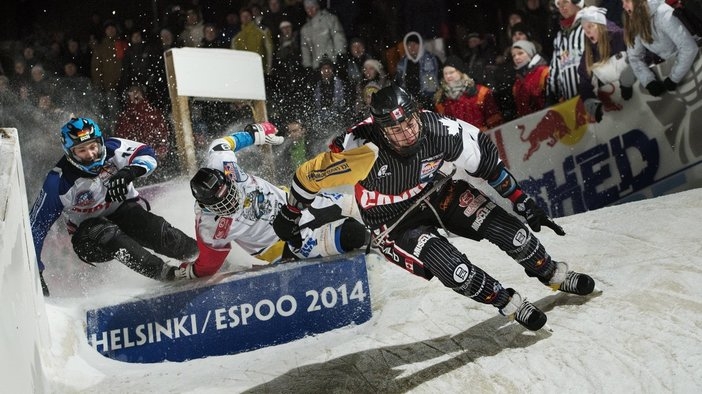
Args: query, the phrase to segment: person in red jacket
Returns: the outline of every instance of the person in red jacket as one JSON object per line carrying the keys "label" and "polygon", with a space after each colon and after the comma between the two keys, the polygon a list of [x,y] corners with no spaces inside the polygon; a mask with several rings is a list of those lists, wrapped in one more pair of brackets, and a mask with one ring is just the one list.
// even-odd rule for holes
{"label": "person in red jacket", "polygon": [[[127,89],[124,109],[118,114],[115,129],[115,137],[141,141],[153,148],[157,157],[167,170],[161,172],[167,175],[175,164],[174,157],[171,157],[172,153],[171,144],[173,140],[167,119],[161,110],[151,104],[145,96],[144,88],[138,84],[134,84]],[[161,180],[159,176],[152,180]]]}
{"label": "person in red jacket", "polygon": [[513,43],[511,50],[512,58],[516,72],[515,81],[512,90],[518,118],[527,115],[545,108],[546,96],[546,85],[549,72],[549,67],[545,60],[536,52],[535,45],[529,41],[524,40],[520,40]]}
{"label": "person in red jacket", "polygon": [[496,127],[503,123],[503,116],[495,99],[491,88],[478,84],[466,74],[466,65],[459,57],[452,55],[447,58],[442,70],[443,76],[441,83],[441,87],[437,92],[434,99],[436,112],[470,123],[483,131]]}

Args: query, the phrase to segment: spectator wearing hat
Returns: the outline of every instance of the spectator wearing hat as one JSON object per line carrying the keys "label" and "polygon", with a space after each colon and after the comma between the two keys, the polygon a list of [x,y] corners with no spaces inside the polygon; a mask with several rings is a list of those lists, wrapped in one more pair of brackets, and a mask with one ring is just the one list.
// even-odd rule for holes
{"label": "spectator wearing hat", "polygon": [[584,0],[554,0],[560,14],[560,28],[553,42],[553,52],[550,64],[550,72],[548,80],[547,96],[547,104],[554,104],[577,96],[579,92],[579,82],[578,69],[584,49],[584,36],[581,25],[575,18],[578,11],[583,8]]}
{"label": "spectator wearing hat", "polygon": [[538,111],[544,109],[546,96],[546,84],[549,71],[548,63],[538,54],[535,46],[532,42],[525,40],[519,40],[513,43],[511,50],[512,60],[516,72],[514,84],[512,90],[517,117],[521,117]]}
{"label": "spectator wearing hat", "polygon": [[443,75],[440,88],[435,94],[435,108],[436,112],[468,122],[483,131],[496,127],[503,123],[503,116],[494,98],[492,90],[488,87],[477,83],[465,72],[467,65],[458,57],[452,54],[446,60],[442,69]]}
{"label": "spectator wearing hat", "polygon": [[346,50],[347,42],[343,28],[337,16],[326,10],[321,10],[317,0],[304,0],[304,5],[308,18],[307,22],[302,26],[300,34],[302,61],[303,66],[308,69],[316,69],[320,66],[320,61],[325,55],[335,63],[338,59]]}
{"label": "spectator wearing hat", "polygon": [[462,58],[466,65],[466,73],[472,77],[477,83],[487,85],[493,85],[492,73],[497,56],[497,48],[493,36],[489,34],[484,36],[476,32],[470,32],[466,38],[467,48]]}
{"label": "spectator wearing hat", "polygon": [[438,58],[430,52],[424,50],[422,36],[418,33],[413,31],[406,34],[403,40],[405,50],[405,54],[398,63],[396,73],[394,79],[394,83],[402,87],[409,93],[425,108],[431,108],[433,103],[432,100],[438,89],[440,84],[440,63]]}
{"label": "spectator wearing hat", "polygon": [[[580,96],[584,103],[587,111],[597,122],[601,121],[604,113],[603,101],[599,98],[600,88],[617,82],[620,84],[623,98],[628,93],[630,98],[635,77],[627,61],[626,45],[624,41],[624,32],[618,25],[606,18],[607,9],[590,6],[582,9],[576,16],[582,25],[586,39],[585,53],[581,59],[579,70],[580,84],[579,88]],[[615,89],[608,89],[610,95]]]}
{"label": "spectator wearing hat", "polygon": [[378,60],[372,59],[367,59],[363,65],[363,79],[356,85],[355,94],[355,106],[356,118],[354,123],[358,122],[370,116],[369,108],[371,95],[388,84],[387,80],[387,76],[383,66]]}

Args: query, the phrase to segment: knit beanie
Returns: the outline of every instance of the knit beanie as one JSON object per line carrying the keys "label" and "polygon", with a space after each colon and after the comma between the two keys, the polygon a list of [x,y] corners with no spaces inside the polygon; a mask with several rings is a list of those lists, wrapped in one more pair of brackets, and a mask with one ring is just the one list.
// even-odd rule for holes
{"label": "knit beanie", "polygon": [[465,74],[467,74],[467,68],[465,64],[462,59],[455,55],[452,55],[448,56],[443,66],[444,67],[450,66],[461,72]]}
{"label": "knit beanie", "polygon": [[512,48],[519,48],[523,50],[528,54],[530,58],[533,58],[536,54],[536,49],[533,43],[530,42],[525,40],[520,40],[513,43]]}

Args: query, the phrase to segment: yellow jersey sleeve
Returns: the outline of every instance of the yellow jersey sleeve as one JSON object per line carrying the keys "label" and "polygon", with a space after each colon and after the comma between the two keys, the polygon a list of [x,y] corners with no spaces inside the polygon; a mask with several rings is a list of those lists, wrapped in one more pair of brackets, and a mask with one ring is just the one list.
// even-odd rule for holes
{"label": "yellow jersey sleeve", "polygon": [[293,194],[299,195],[298,201],[311,201],[320,190],[345,185],[353,185],[367,177],[378,156],[378,147],[373,143],[367,143],[348,150],[337,152],[324,152],[304,163],[297,169],[292,187]]}

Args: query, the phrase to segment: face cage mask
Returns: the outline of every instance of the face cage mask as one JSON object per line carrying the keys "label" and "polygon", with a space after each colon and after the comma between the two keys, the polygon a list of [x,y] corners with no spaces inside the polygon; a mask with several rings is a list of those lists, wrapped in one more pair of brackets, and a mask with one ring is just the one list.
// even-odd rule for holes
{"label": "face cage mask", "polygon": [[228,188],[227,194],[219,202],[212,204],[204,205],[206,204],[199,203],[200,207],[220,216],[230,216],[234,214],[239,210],[241,201],[241,196],[236,186],[230,185]]}
{"label": "face cage mask", "polygon": [[[400,147],[393,142],[387,135],[384,127],[379,125],[381,134],[386,145],[396,153],[402,157],[406,157],[412,155],[418,151],[424,138],[424,134],[422,128],[422,123],[420,119],[419,114],[416,112],[411,115],[410,119],[414,119],[417,124],[417,139],[414,144],[407,146]],[[392,127],[392,125],[387,127]]]}

